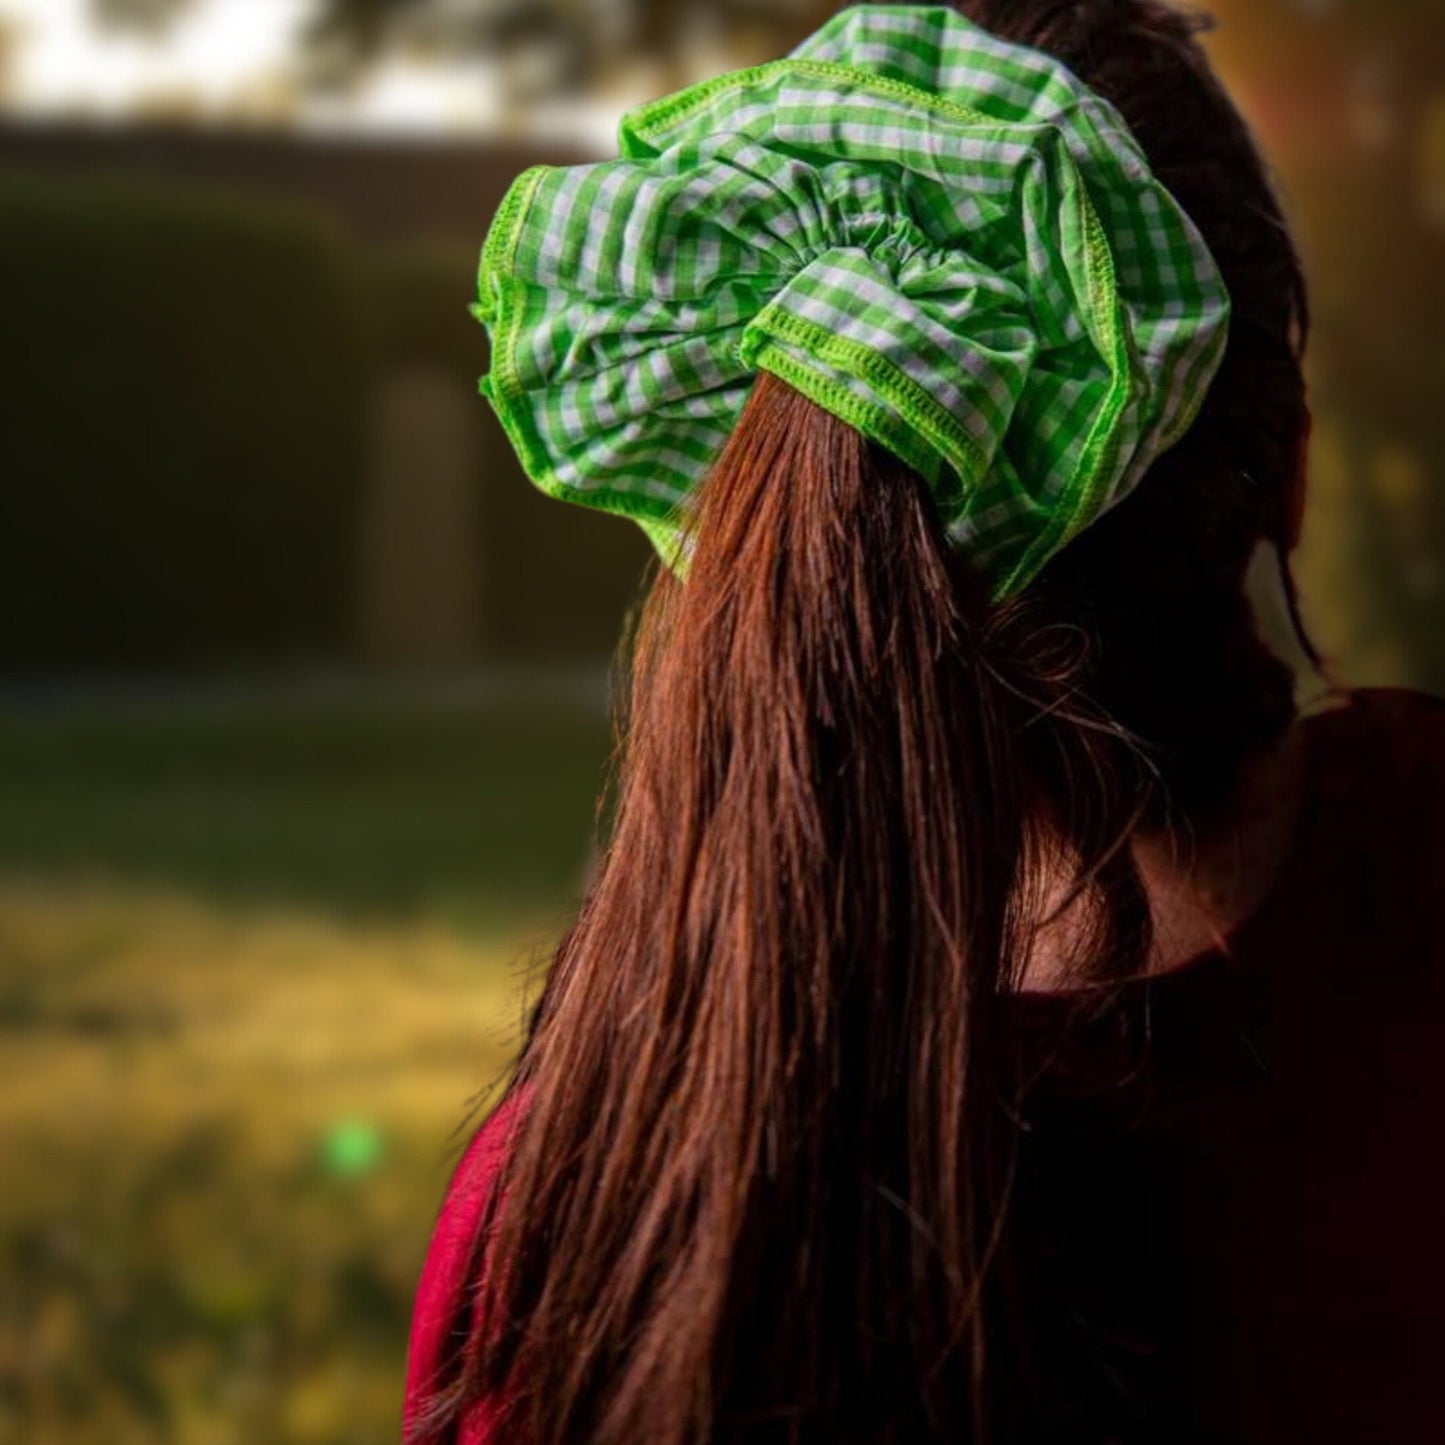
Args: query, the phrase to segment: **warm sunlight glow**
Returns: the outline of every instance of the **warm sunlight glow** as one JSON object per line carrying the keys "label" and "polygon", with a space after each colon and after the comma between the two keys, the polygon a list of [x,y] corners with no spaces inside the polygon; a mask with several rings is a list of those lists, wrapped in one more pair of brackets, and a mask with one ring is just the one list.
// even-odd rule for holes
{"label": "warm sunlight glow", "polygon": [[115,118],[160,100],[189,103],[199,115],[222,112],[258,87],[282,82],[294,58],[295,32],[312,9],[312,0],[197,0],[158,41],[142,35],[106,32],[92,25],[88,0],[0,0],[0,22],[18,31],[10,108],[31,116],[81,115]]}

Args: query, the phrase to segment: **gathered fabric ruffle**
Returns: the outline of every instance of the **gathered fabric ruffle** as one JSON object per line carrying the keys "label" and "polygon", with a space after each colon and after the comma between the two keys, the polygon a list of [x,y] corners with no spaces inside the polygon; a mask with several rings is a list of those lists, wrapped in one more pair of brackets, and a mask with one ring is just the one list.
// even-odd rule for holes
{"label": "gathered fabric ruffle", "polygon": [[1192,423],[1225,351],[1230,305],[1226,287],[1197,228],[1156,178],[1118,112],[1047,55],[999,41],[948,7],[861,6],[843,11],[785,59],[703,83],[630,113],[621,124],[621,157],[593,164],[528,170],[510,188],[483,247],[475,312],[492,334],[492,365],[482,384],[533,482],[553,495],[638,519],[671,565],[685,566],[690,497],[727,440],[758,371],[774,373],[913,467],[927,483],[952,541],[976,559],[999,597],[1023,587],[1058,549],[1127,493]]}

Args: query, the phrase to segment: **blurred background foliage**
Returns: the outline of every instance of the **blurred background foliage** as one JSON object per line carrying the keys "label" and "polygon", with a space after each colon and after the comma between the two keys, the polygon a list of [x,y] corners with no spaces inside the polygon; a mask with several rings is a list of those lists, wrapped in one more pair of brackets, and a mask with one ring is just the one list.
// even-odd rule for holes
{"label": "blurred background foliage", "polygon": [[[647,557],[640,535],[616,520],[551,504],[526,485],[474,383],[486,366],[484,335],[468,314],[477,247],[505,186],[525,165],[602,154],[622,108],[715,71],[779,55],[831,11],[802,0],[0,0],[0,395],[0,1159],[0,1442],[365,1442],[395,1439],[410,1294],[467,1100],[485,1100],[515,1051],[528,985],[581,889],[608,751],[607,659]],[[1312,367],[1317,420],[1305,541],[1296,560],[1309,622],[1337,680],[1445,689],[1445,345],[1445,9],[1430,0],[1215,0],[1214,56],[1272,158],[1309,260],[1319,321]]]}

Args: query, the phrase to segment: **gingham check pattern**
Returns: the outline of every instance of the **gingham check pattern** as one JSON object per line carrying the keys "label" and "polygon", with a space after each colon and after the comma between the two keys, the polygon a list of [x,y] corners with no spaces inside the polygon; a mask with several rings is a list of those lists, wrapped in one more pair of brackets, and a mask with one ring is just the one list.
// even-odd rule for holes
{"label": "gingham check pattern", "polygon": [[1000,597],[1023,587],[1067,540],[1124,496],[1191,424],[1223,354],[1230,307],[1223,281],[1197,229],[1156,179],[1118,113],[1047,55],[1001,42],[948,8],[865,5],[843,11],[785,59],[709,81],[631,112],[622,122],[619,160],[527,171],[511,186],[483,245],[476,312],[492,334],[492,370],[481,382],[533,482],[554,496],[633,516],[674,566],[683,562],[689,496],[722,448],[758,370],[773,372],[913,466],[929,484],[954,542],[975,557]]}

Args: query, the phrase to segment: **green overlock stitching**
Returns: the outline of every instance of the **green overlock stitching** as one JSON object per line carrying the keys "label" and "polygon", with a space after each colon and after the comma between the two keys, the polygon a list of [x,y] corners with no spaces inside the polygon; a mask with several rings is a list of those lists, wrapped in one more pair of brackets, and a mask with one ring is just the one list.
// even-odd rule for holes
{"label": "green overlock stitching", "polygon": [[665,130],[730,90],[796,76],[841,83],[876,92],[970,124],[1010,134],[1056,128],[1051,122],[1028,124],[1008,121],[979,109],[874,72],[834,62],[784,58],[722,76],[642,106],[623,117],[619,134],[624,157],[633,158],[627,148],[634,139],[652,143]]}
{"label": "green overlock stitching", "polygon": [[1086,187],[1078,190],[1084,208],[1086,273],[1090,305],[1099,317],[1111,377],[1110,386],[1091,427],[1077,469],[1053,504],[1044,527],[994,589],[995,601],[1028,584],[1056,550],[1064,545],[1095,514],[1101,490],[1100,464],[1105,447],[1113,439],[1120,416],[1130,400],[1133,381],[1126,340],[1119,325],[1117,276],[1107,236]]}
{"label": "green overlock stitching", "polygon": [[840,382],[812,369],[773,342],[765,342],[759,346],[755,364],[757,369],[778,376],[824,409],[886,447],[915,470],[932,486],[936,481],[941,463],[939,456],[920,446],[917,436],[901,425],[897,417],[881,406],[870,404],[850,391]]}
{"label": "green overlock stitching", "polygon": [[[868,383],[895,406],[904,421],[927,439],[934,451],[927,466],[918,468],[929,482],[936,481],[939,452],[953,461],[965,487],[977,483],[988,465],[984,453],[955,417],[892,362],[866,346],[787,311],[776,300],[768,304],[749,325],[748,331],[774,335],[795,343],[811,355]],[[745,364],[751,364],[753,351],[745,338],[739,353]],[[853,406],[861,405],[854,394],[844,389],[843,394]]]}
{"label": "green overlock stitching", "polygon": [[519,244],[526,217],[538,187],[544,176],[556,168],[544,165],[537,165],[524,170],[509,187],[493,219],[479,256],[477,279],[477,292],[484,309],[488,299],[484,285],[488,273],[510,274],[514,266],[516,249]]}

